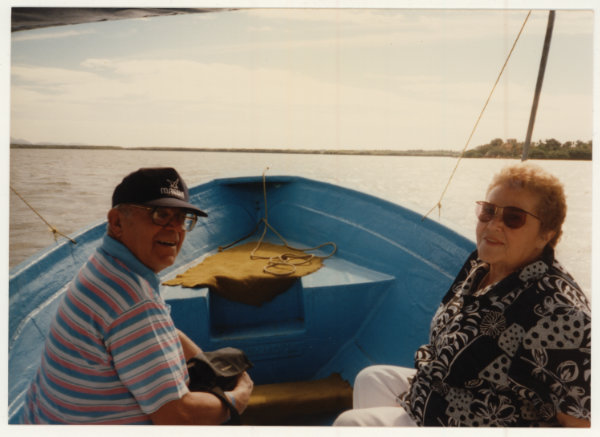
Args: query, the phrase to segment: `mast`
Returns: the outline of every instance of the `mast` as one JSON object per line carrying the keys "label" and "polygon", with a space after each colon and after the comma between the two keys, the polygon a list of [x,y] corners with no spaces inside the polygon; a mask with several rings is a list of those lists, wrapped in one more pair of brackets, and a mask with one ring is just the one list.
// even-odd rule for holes
{"label": "mast", "polygon": [[534,125],[544,76],[553,29],[555,16],[555,11],[551,10],[549,13],[545,38],[542,55],[539,68],[533,104],[532,105],[529,123],[521,160],[525,161],[528,157],[532,133]]}

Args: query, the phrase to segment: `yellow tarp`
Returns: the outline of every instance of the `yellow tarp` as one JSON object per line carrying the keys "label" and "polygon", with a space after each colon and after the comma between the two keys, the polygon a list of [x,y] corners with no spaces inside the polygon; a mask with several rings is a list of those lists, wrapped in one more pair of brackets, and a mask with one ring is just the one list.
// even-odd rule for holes
{"label": "yellow tarp", "polygon": [[[296,279],[316,271],[322,266],[322,260],[315,256],[308,263],[295,266],[295,272],[285,276],[280,276],[262,271],[268,263],[268,259],[251,259],[250,255],[256,247],[257,242],[250,242],[239,246],[235,246],[206,258],[199,264],[173,279],[165,282],[165,285],[180,285],[186,287],[206,287],[228,299],[253,305],[259,305],[272,299],[289,288]],[[304,252],[293,250],[285,246],[262,242],[255,255],[266,258],[277,257],[287,254],[292,254],[299,257],[306,256]],[[272,272],[288,273],[289,267],[284,266],[273,266],[268,269]],[[300,261],[291,260],[295,263]]]}

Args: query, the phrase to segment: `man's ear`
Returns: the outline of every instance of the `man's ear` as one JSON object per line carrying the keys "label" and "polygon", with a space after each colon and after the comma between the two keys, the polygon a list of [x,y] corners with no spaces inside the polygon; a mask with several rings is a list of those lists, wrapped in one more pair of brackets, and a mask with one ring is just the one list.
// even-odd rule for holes
{"label": "man's ear", "polygon": [[107,215],[108,223],[108,231],[109,235],[115,238],[120,240],[123,233],[122,220],[123,218],[121,212],[117,208],[113,208],[109,210]]}

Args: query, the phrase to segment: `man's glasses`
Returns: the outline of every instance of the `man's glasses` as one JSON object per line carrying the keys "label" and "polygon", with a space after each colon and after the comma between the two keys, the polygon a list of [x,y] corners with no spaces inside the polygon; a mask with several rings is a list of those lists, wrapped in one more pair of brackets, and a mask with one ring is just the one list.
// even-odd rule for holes
{"label": "man's glasses", "polygon": [[163,226],[171,225],[175,227],[180,227],[187,232],[193,230],[197,221],[197,214],[177,208],[157,207],[151,207],[134,204],[129,204],[129,206],[145,209],[149,211],[153,223],[159,226]]}
{"label": "man's glasses", "polygon": [[542,220],[540,218],[533,214],[517,207],[512,206],[500,207],[491,203],[483,201],[476,201],[476,215],[480,222],[489,222],[497,215],[499,215],[506,226],[512,229],[517,229],[523,226],[526,222],[527,214],[539,220]]}

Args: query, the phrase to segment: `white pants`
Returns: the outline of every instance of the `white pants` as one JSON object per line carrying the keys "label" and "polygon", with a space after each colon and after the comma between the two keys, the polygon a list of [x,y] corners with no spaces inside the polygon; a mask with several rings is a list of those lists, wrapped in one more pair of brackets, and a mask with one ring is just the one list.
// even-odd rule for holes
{"label": "white pants", "polygon": [[375,365],[363,369],[356,377],[353,394],[353,409],[342,413],[334,422],[333,426],[418,426],[398,403],[396,399],[399,394],[408,391],[409,385],[408,379],[415,374],[416,369],[386,365]]}

